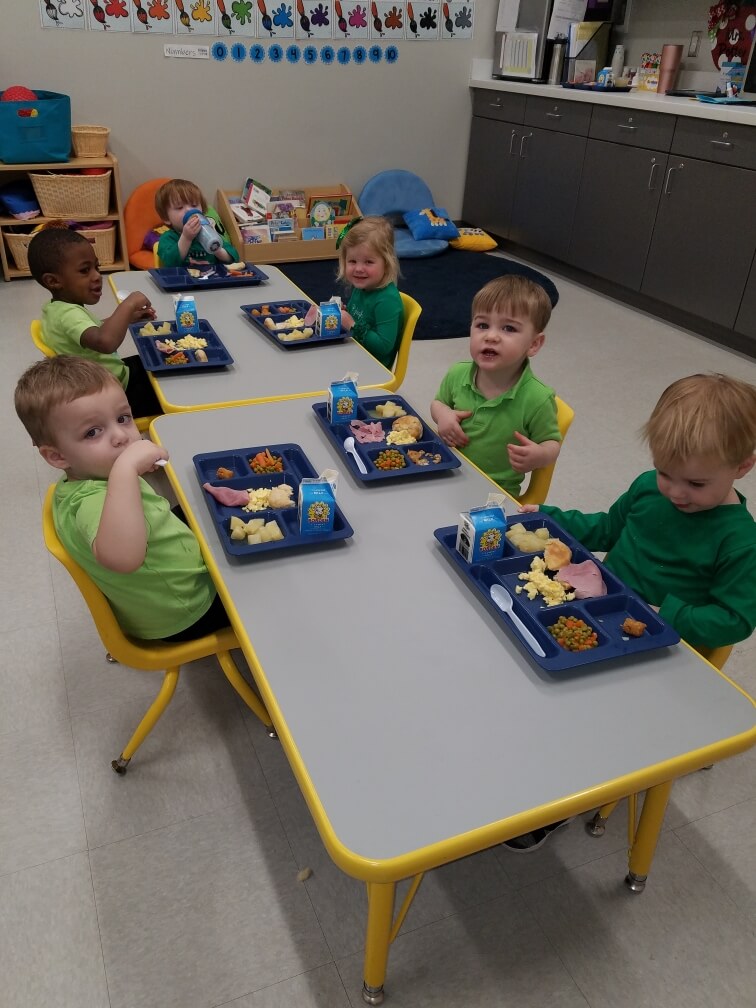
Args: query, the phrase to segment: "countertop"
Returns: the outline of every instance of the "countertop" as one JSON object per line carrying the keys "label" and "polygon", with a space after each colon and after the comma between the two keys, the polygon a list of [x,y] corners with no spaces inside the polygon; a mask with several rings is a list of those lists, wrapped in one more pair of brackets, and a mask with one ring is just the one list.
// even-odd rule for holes
{"label": "countertop", "polygon": [[491,61],[475,60],[471,72],[470,87],[491,90],[517,93],[564,101],[588,102],[592,104],[605,104],[632,109],[651,111],[710,120],[756,126],[756,105],[742,107],[704,103],[688,98],[672,97],[655,93],[634,90],[627,92],[599,92],[566,88],[553,85],[494,79],[490,76]]}

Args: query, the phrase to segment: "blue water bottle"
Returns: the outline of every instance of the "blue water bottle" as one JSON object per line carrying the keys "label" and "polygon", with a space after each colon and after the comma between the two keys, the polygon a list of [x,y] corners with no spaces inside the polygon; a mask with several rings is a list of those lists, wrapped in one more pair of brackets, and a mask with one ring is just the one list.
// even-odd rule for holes
{"label": "blue water bottle", "polygon": [[184,216],[183,223],[185,224],[190,217],[195,216],[199,217],[201,226],[196,239],[206,252],[213,254],[221,247],[222,243],[220,236],[206,216],[195,210],[188,210]]}

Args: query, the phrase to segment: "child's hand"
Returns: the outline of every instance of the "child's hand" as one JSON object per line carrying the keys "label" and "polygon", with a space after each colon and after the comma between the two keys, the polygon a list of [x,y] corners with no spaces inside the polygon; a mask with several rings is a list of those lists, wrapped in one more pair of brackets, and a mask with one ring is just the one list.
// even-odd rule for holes
{"label": "child's hand", "polygon": [[472,411],[456,410],[447,407],[437,421],[438,432],[444,443],[451,447],[465,447],[469,442],[469,438],[461,428],[461,421],[472,416]]}
{"label": "child's hand", "polygon": [[156,318],[156,313],[152,306],[148,297],[140,291],[135,291],[126,298],[123,303],[130,314],[131,324],[144,320],[151,320]]}
{"label": "child's hand", "polygon": [[515,430],[514,435],[520,444],[508,444],[507,448],[510,464],[515,471],[521,473],[527,473],[549,463],[551,453],[543,449],[542,445],[531,440]]}
{"label": "child's hand", "polygon": [[195,212],[184,224],[182,230],[182,237],[186,238],[189,243],[190,244],[200,231],[201,225],[200,217]]}
{"label": "child's hand", "polygon": [[519,505],[517,509],[519,513],[534,513],[540,511],[539,505],[533,504],[527,504],[523,505]]}
{"label": "child's hand", "polygon": [[351,331],[355,325],[353,317],[346,310],[342,308],[341,313],[341,320],[342,330],[347,331]]}
{"label": "child's hand", "polygon": [[111,473],[117,469],[120,471],[131,470],[135,475],[139,475],[156,470],[158,460],[168,460],[169,455],[165,448],[145,439],[141,439],[130,444],[116,460]]}

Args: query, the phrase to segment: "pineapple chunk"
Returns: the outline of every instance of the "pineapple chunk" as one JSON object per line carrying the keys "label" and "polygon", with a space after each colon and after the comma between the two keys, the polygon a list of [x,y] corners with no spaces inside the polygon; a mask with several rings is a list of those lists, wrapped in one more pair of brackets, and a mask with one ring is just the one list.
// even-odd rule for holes
{"label": "pineapple chunk", "polygon": [[242,519],[237,516],[232,516],[230,519],[230,529],[233,530],[243,528],[245,524]]}
{"label": "pineapple chunk", "polygon": [[278,524],[274,519],[266,523],[264,527],[264,532],[268,537],[268,541],[278,541],[283,540],[284,536]]}
{"label": "pineapple chunk", "polygon": [[247,537],[247,543],[250,545],[254,545],[261,544],[263,541],[259,532],[254,534],[249,534]]}

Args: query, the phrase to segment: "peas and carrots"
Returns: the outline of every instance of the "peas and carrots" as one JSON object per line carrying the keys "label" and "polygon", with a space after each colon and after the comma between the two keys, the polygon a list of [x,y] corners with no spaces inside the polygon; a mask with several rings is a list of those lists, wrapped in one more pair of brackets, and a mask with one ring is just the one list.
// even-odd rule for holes
{"label": "peas and carrots", "polygon": [[582,620],[575,617],[561,616],[548,629],[559,645],[567,650],[576,652],[589,650],[598,646],[597,634]]}

